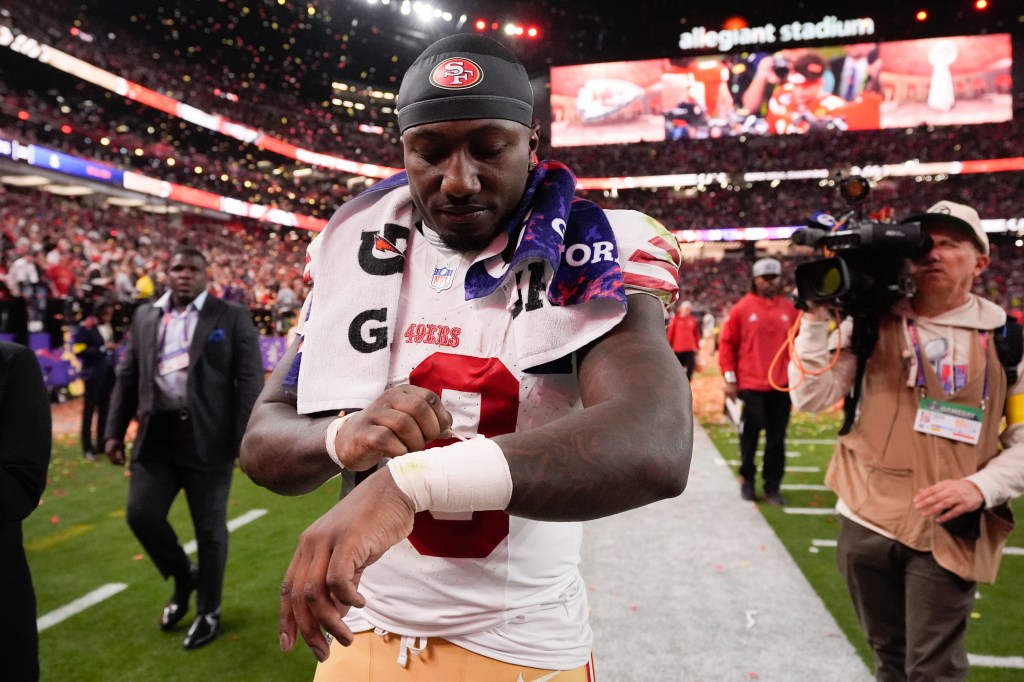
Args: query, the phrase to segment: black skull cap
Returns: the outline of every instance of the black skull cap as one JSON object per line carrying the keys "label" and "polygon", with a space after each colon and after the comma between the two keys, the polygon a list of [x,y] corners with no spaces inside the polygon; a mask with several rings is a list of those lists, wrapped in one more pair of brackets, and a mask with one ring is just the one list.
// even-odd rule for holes
{"label": "black skull cap", "polygon": [[525,68],[505,46],[490,38],[468,32],[442,38],[424,50],[404,74],[397,101],[397,116],[401,133],[414,126],[444,121],[471,119],[502,119],[516,122],[528,127],[532,126],[534,95]]}

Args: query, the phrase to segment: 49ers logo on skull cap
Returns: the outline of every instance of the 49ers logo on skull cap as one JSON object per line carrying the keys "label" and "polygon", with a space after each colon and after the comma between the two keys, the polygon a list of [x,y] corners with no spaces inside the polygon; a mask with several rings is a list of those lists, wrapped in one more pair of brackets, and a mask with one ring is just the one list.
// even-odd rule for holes
{"label": "49ers logo on skull cap", "polygon": [[430,80],[434,85],[446,89],[464,89],[472,87],[481,82],[483,78],[483,74],[478,64],[467,58],[457,57],[444,60],[433,69],[430,76]]}

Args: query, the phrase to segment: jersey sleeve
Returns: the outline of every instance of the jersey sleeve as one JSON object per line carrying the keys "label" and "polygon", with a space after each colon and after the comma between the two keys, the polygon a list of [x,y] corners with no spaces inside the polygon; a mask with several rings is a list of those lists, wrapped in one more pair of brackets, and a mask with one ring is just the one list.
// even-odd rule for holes
{"label": "jersey sleeve", "polygon": [[626,294],[644,293],[658,297],[667,306],[678,297],[678,277],[681,255],[677,240],[662,224],[645,214],[630,210],[605,210],[606,214],[615,234],[620,264],[623,271]]}

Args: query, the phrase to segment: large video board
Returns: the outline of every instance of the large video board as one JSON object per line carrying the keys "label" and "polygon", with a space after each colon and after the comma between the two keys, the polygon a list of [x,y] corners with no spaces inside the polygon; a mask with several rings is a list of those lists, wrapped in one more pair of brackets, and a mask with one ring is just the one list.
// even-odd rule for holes
{"label": "large video board", "polygon": [[1012,119],[1012,47],[1009,33],[782,49],[775,52],[753,52],[555,67],[551,69],[551,144],[556,147],[777,134],[804,133],[813,130],[865,130],[933,125],[953,125],[998,122]]}

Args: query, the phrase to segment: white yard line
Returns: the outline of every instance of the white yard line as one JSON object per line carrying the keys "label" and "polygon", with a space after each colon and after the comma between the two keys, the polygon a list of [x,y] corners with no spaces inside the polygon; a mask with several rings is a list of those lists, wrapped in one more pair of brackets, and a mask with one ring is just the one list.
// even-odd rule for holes
{"label": "white yard line", "polygon": [[[43,615],[37,619],[37,630],[40,632],[61,622],[113,596],[127,588],[128,584],[120,583],[112,583],[103,586],[72,602]],[[230,532],[255,520],[266,514],[268,510],[260,509],[254,509],[228,522],[227,527]],[[196,541],[192,540],[183,546],[187,554],[195,553],[196,548]]]}
{"label": "white yard line", "polygon": [[[792,466],[788,465],[784,468],[786,472],[801,473],[817,473],[821,471],[820,467],[816,466]],[[730,466],[738,466],[742,463],[737,459],[729,459],[723,461]]]}
{"label": "white yard line", "polygon": [[68,604],[48,613],[37,619],[37,630],[41,632],[46,629],[61,622],[66,619],[81,612],[90,607],[103,601],[127,588],[128,584],[120,583],[107,584]]}
{"label": "white yard line", "polygon": [[829,489],[826,485],[820,484],[783,484],[780,486],[782,490],[792,490],[815,491],[829,491]]}
{"label": "white yard line", "polygon": [[985,655],[968,654],[969,663],[971,667],[1001,668],[1020,669],[1024,669],[1024,656],[1013,656],[1005,657]]}
{"label": "white yard line", "polygon": [[[837,540],[831,539],[812,539],[811,542],[812,546],[817,547],[837,547]],[[1018,547],[1006,547],[1003,552],[1004,556],[1024,556],[1024,548]]]}
{"label": "white yard line", "polygon": [[[833,445],[837,442],[837,438],[827,439],[789,439],[787,438],[785,443],[793,445]],[[731,443],[739,443],[739,437],[732,437],[726,440]]]}
{"label": "white yard line", "polygon": [[789,506],[783,508],[784,513],[796,515],[834,515],[838,512],[833,508],[825,508],[813,507],[809,508],[795,507],[787,507]]}
{"label": "white yard line", "polygon": [[[238,528],[247,524],[261,517],[268,512],[264,509],[254,509],[228,522],[227,526],[229,531],[232,532]],[[196,552],[197,544],[194,539],[182,546],[187,554],[192,554]]]}

